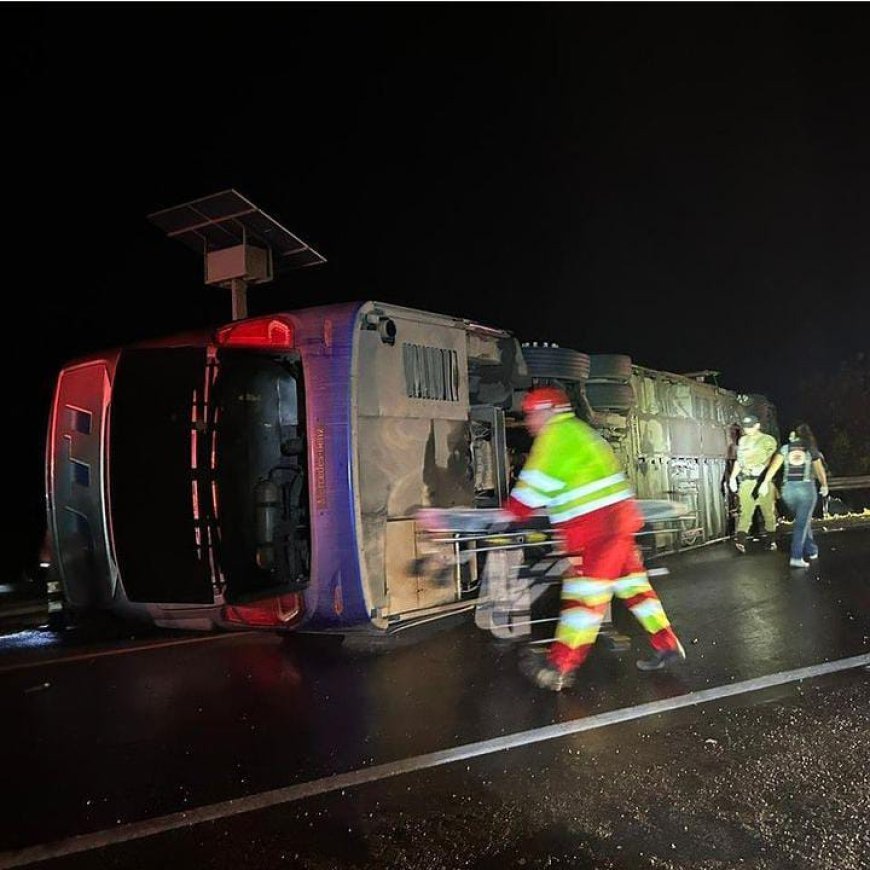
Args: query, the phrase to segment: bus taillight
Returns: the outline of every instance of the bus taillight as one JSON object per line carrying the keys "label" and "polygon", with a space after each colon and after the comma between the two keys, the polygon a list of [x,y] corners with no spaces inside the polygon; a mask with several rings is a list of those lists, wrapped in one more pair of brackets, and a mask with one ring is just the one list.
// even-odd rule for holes
{"label": "bus taillight", "polygon": [[298,621],[303,612],[303,599],[301,595],[291,593],[248,604],[224,605],[222,615],[225,622],[257,627],[288,627]]}
{"label": "bus taillight", "polygon": [[246,320],[220,328],[216,334],[216,342],[219,346],[282,349],[292,349],[294,345],[294,329],[291,323],[282,318],[271,316]]}

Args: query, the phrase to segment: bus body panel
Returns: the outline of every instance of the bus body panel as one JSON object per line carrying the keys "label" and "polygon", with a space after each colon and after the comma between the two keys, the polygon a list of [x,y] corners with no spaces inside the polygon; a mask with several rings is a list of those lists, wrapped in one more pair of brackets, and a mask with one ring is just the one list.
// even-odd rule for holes
{"label": "bus body panel", "polygon": [[49,534],[55,543],[53,567],[62,583],[67,600],[76,607],[106,607],[114,600],[117,584],[117,572],[111,545],[105,482],[107,474],[104,446],[112,379],[117,355],[107,355],[66,367],[58,377],[50,418],[46,471]]}
{"label": "bus body panel", "polygon": [[301,624],[308,629],[333,629],[367,623],[370,617],[361,575],[353,467],[355,458],[352,427],[354,347],[360,303],[305,309],[287,314],[296,327],[296,346],[302,357],[306,383],[307,441],[312,557],[311,583],[304,593],[306,611]]}
{"label": "bus body panel", "polygon": [[413,515],[421,506],[470,507],[475,503],[470,451],[467,324],[454,319],[381,303],[370,303],[362,309],[358,340],[358,381],[355,414],[356,449],[358,454],[358,501],[363,552],[362,564],[375,624],[380,626],[436,608],[455,604],[461,596],[454,582],[416,574],[411,568],[418,554]]}

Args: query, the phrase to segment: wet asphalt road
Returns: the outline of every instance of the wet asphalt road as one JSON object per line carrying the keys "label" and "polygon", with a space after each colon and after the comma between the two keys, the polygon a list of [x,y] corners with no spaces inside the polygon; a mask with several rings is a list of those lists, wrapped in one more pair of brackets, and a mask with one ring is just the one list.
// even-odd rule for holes
{"label": "wet asphalt road", "polygon": [[[0,640],[3,768],[13,807],[0,826],[0,867],[14,849],[61,840],[426,753],[870,652],[870,530],[855,530],[821,538],[822,558],[810,572],[788,572],[783,554],[761,553],[739,558],[724,544],[664,560],[672,573],[655,584],[690,656],[687,665],[671,673],[641,674],[632,665],[645,643],[629,620],[623,627],[635,636],[635,652],[618,657],[596,648],[576,689],[559,696],[531,688],[517,672],[516,655],[466,623],[377,656],[306,639],[249,634],[208,636],[69,632],[61,639],[35,631]],[[870,673],[857,669],[378,781],[48,862],[42,866],[150,867],[154,865],[348,867],[568,866],[575,867],[869,867]]]}

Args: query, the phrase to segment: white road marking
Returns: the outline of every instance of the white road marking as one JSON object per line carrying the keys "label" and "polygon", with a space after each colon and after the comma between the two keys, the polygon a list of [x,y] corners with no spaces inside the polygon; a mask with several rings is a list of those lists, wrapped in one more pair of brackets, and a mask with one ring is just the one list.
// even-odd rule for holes
{"label": "white road marking", "polygon": [[797,681],[870,665],[870,653],[821,664],[792,670],[630,707],[400,760],[226,801],[53,842],[0,853],[0,870],[89,851],[165,833],[174,830],[317,796],[340,789],[347,789],[395,776],[588,731],[696,705],[778,686]]}

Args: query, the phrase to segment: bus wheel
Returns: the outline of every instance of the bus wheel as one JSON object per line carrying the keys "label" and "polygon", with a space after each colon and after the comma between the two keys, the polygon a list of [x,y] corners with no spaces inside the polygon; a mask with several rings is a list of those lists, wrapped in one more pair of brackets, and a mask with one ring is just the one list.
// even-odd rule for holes
{"label": "bus wheel", "polygon": [[570,382],[584,382],[589,375],[590,364],[588,355],[571,349],[553,346],[532,346],[524,345],[521,350],[527,365],[529,375],[533,378],[555,379]]}
{"label": "bus wheel", "polygon": [[632,361],[630,356],[619,354],[594,354],[589,356],[589,379],[594,380],[599,379],[611,381],[628,381],[632,374]]}
{"label": "bus wheel", "polygon": [[585,391],[590,405],[596,410],[630,410],[636,402],[632,386],[628,384],[614,383],[587,383]]}

